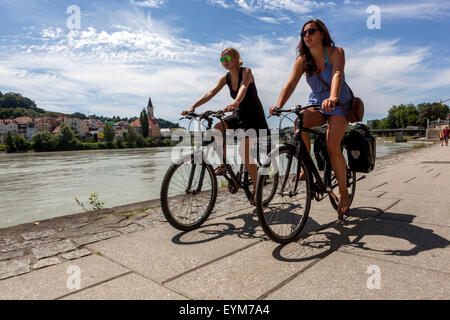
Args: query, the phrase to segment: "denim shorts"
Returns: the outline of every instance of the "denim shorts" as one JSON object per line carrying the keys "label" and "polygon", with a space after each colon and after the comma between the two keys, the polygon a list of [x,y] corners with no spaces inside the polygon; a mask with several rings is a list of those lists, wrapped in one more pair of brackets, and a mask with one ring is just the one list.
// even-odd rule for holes
{"label": "denim shorts", "polygon": [[[345,117],[348,121],[348,118],[346,113],[344,110],[342,105],[340,106],[336,106],[334,110],[330,112],[326,112],[322,110],[320,110],[320,114],[321,113],[325,116],[339,115]],[[347,104],[344,105],[344,106],[346,110],[349,110],[350,108],[351,107]]]}

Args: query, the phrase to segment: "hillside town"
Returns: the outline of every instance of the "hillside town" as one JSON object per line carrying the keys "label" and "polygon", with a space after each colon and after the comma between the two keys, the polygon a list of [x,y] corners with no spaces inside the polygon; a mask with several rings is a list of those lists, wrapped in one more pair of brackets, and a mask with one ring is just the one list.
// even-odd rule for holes
{"label": "hillside town", "polygon": [[[98,140],[103,140],[103,131],[106,125],[110,124],[113,126],[116,136],[119,136],[126,132],[130,126],[133,127],[136,133],[143,134],[140,119],[137,119],[131,123],[127,121],[109,122],[92,119],[87,119],[83,120],[78,118],[65,115],[61,115],[60,117],[56,118],[48,116],[40,118],[32,118],[27,116],[23,116],[12,119],[0,119],[0,144],[4,144],[9,131],[13,135],[20,135],[32,142],[32,138],[36,133],[43,132],[49,132],[53,134],[58,134],[63,123],[65,123],[72,129],[73,133],[81,139],[88,139],[96,136]],[[150,98],[146,110],[147,111],[149,126],[148,124],[149,132],[148,136],[153,137],[171,137],[171,132],[177,128],[160,128],[154,114],[154,109]]]}

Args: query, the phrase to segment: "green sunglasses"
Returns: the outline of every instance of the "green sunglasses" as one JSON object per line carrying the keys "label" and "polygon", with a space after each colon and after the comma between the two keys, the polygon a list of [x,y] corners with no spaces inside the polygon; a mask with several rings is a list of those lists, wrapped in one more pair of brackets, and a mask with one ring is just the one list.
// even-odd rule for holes
{"label": "green sunglasses", "polygon": [[221,63],[222,63],[226,60],[227,61],[231,61],[231,56],[228,55],[222,58],[220,58]]}

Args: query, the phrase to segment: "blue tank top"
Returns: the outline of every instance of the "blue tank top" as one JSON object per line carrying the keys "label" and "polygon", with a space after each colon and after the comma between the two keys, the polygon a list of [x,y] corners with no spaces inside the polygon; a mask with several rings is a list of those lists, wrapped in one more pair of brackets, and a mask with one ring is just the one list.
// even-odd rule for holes
{"label": "blue tank top", "polygon": [[[309,97],[309,104],[320,103],[320,104],[326,99],[330,98],[330,91],[325,85],[319,78],[317,74],[310,76],[306,76],[306,80],[312,91]],[[352,98],[349,88],[344,82],[345,80],[345,73],[341,80],[341,88],[339,98],[339,102],[349,109]],[[320,72],[322,79],[331,86],[332,78],[332,64],[328,60],[327,50],[325,48],[325,67],[324,71]]]}

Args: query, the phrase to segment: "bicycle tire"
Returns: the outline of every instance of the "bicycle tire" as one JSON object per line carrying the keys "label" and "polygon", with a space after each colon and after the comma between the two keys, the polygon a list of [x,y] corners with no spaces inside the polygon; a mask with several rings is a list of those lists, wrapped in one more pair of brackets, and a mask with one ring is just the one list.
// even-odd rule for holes
{"label": "bicycle tire", "polygon": [[[264,176],[264,177],[263,187],[270,186],[267,188],[262,188],[267,192],[263,191],[264,197],[263,202],[263,206],[266,207],[273,199],[276,193],[276,191],[279,179],[279,172],[275,173],[271,176]],[[244,175],[244,180],[248,178],[248,187],[251,187],[247,190],[244,190],[247,198],[250,202],[253,196],[253,192],[251,189],[253,185],[250,177],[249,176],[248,172],[247,171]]]}
{"label": "bicycle tire", "polygon": [[[197,171],[197,167],[200,168],[200,175],[201,173],[201,168],[204,168],[204,179],[209,177],[211,190],[209,191],[203,191],[199,194],[190,194],[185,191],[185,194],[182,193],[174,195],[170,195],[169,187],[173,186],[178,187],[181,192],[184,186],[179,184],[183,182],[179,180],[175,181],[174,177],[177,171],[182,169],[184,165],[192,165],[191,160],[179,164],[173,163],[169,168],[164,176],[161,188],[160,198],[162,211],[167,221],[175,228],[182,231],[188,231],[193,230],[201,226],[207,219],[213,210],[217,196],[217,178],[211,165],[204,163],[195,167],[194,176]],[[200,208],[200,214],[195,215],[197,218],[189,220],[189,216],[194,217],[192,210],[193,201],[196,196],[208,197],[206,206],[201,206],[195,205]],[[181,199],[180,207],[186,207],[185,210],[177,209],[175,204]],[[193,200],[190,201],[191,207],[188,207],[189,203],[185,201],[189,198]],[[185,172],[189,171],[185,168]],[[196,202],[201,198],[197,198]]]}
{"label": "bicycle tire", "polygon": [[[295,241],[299,238],[307,220],[309,214],[311,203],[311,176],[309,168],[299,159],[295,157],[295,148],[286,145],[280,147],[277,153],[280,158],[285,155],[288,162],[285,169],[276,168],[279,173],[278,183],[274,199],[267,207],[263,207],[262,190],[264,181],[262,173],[258,175],[256,191],[256,209],[259,221],[266,235],[275,242],[284,244]],[[281,164],[285,160],[272,159],[269,165],[271,166],[277,163]],[[292,194],[282,190],[283,185],[288,185],[294,193]],[[305,179],[299,180],[298,175],[301,170],[303,170]],[[303,191],[301,197],[293,197],[299,194],[299,190]],[[304,205],[299,202],[304,196]],[[293,159],[289,168],[289,158]],[[295,158],[294,171],[291,170]],[[297,181],[298,185],[297,189],[293,190]],[[299,212],[302,207],[303,211],[299,217]],[[287,206],[284,201],[288,202]],[[272,158],[274,156],[268,155]]]}

